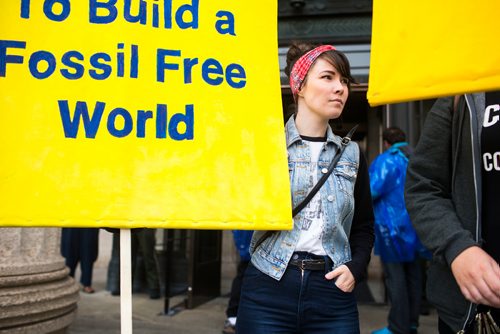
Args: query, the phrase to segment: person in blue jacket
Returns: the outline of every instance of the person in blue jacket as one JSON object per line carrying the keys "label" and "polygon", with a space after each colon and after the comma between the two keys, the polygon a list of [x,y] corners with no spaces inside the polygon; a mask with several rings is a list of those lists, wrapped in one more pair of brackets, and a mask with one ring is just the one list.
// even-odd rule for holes
{"label": "person in blue jacket", "polygon": [[239,303],[240,297],[242,280],[251,258],[249,251],[249,246],[253,235],[253,231],[245,230],[233,230],[232,232],[235,246],[239,253],[240,260],[238,264],[236,277],[233,279],[231,288],[230,297],[226,311],[227,318],[224,324],[223,334],[232,334],[236,332],[235,328],[236,324]]}
{"label": "person in blue jacket", "polygon": [[391,305],[388,317],[388,326],[379,330],[372,332],[372,334],[386,334],[395,333],[399,334],[416,333],[418,324],[421,296],[421,271],[418,259],[418,255],[421,245],[413,228],[404,201],[404,188],[408,163],[411,150],[406,140],[405,132],[396,127],[390,127],[383,131],[383,143],[385,151],[374,160],[369,168],[370,184],[375,216],[375,254],[380,256],[383,267],[388,297]]}

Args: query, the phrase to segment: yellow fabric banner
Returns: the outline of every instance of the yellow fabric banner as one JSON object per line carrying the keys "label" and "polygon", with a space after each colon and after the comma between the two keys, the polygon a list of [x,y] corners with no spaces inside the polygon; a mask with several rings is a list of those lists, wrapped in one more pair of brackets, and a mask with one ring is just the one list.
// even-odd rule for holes
{"label": "yellow fabric banner", "polygon": [[372,35],[368,98],[370,106],[451,95],[462,93],[500,89],[500,45],[497,40],[500,35],[500,26],[497,21],[500,10],[500,1],[484,0],[471,1],[461,0],[448,0],[438,1],[430,0],[408,1],[374,0]]}
{"label": "yellow fabric banner", "polygon": [[0,182],[0,226],[27,226],[192,228],[201,229],[286,229],[292,227],[290,192],[280,90],[277,37],[277,2],[269,0],[246,1],[176,0],[149,1],[129,0],[11,0],[2,2],[0,13]]}

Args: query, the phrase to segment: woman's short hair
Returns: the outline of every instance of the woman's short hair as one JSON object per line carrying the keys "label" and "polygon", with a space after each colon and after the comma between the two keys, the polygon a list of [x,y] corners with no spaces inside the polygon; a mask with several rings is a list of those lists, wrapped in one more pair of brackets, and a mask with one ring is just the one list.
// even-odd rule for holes
{"label": "woman's short hair", "polygon": [[387,141],[391,146],[395,143],[401,142],[405,142],[406,140],[406,136],[405,134],[400,128],[396,127],[389,127],[383,131],[382,137],[384,141]]}

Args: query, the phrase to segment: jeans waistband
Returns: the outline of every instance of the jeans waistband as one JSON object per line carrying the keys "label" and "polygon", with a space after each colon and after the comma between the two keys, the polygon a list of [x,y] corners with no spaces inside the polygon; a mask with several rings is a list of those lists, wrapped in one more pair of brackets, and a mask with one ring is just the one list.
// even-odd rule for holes
{"label": "jeans waistband", "polygon": [[294,252],[290,261],[289,265],[295,266],[303,270],[323,270],[327,272],[329,266],[331,269],[331,261],[328,256],[316,255],[311,253],[303,252]]}

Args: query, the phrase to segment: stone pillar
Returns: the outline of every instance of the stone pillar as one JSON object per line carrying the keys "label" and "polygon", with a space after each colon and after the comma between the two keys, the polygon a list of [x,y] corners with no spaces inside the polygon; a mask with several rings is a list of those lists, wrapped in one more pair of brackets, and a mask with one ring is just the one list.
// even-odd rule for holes
{"label": "stone pillar", "polygon": [[68,275],[69,271],[64,262],[64,258],[60,254],[60,244],[61,228],[0,228],[0,333],[64,333],[75,317],[79,292],[79,285]]}

